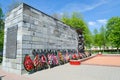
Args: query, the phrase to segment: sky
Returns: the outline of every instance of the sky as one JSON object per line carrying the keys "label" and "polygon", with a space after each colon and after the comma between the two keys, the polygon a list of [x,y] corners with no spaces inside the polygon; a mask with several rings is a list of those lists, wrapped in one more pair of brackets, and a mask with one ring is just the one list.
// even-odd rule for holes
{"label": "sky", "polygon": [[[120,0],[17,0],[18,1],[23,2],[43,12],[49,14],[47,15],[51,15],[55,13],[56,13],[61,15],[66,12],[70,14],[73,12],[77,12],[76,11],[81,13],[91,32],[95,31],[93,30],[95,29],[100,30],[101,25],[102,26],[105,26],[108,20],[112,17],[116,16],[120,16]],[[7,10],[9,5],[15,1],[17,1],[15,0],[0,0],[0,7],[2,7],[4,13],[6,13]]]}

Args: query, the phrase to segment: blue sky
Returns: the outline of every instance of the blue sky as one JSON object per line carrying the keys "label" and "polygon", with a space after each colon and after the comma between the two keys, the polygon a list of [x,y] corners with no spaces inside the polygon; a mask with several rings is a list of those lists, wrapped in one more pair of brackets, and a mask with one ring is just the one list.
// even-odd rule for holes
{"label": "blue sky", "polygon": [[[75,11],[81,12],[84,18],[84,19],[88,25],[90,30],[93,32],[93,31],[95,28],[99,30],[99,29],[102,25],[104,26],[106,24],[107,20],[114,16],[120,16],[120,0],[18,0],[17,1],[21,1],[24,2],[29,5],[31,5],[31,6],[40,10],[50,15],[54,13],[57,13],[61,15],[65,12],[70,13],[70,14]],[[4,12],[5,14],[8,7],[8,5],[12,3],[12,2],[17,0],[1,0],[0,1],[0,8],[1,6]]]}

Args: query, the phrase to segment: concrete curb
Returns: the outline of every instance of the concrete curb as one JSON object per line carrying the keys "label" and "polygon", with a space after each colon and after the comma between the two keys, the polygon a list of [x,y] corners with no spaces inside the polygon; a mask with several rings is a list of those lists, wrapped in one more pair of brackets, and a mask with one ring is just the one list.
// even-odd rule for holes
{"label": "concrete curb", "polygon": [[80,59],[81,63],[82,62],[95,57],[99,55],[97,54],[86,58]]}

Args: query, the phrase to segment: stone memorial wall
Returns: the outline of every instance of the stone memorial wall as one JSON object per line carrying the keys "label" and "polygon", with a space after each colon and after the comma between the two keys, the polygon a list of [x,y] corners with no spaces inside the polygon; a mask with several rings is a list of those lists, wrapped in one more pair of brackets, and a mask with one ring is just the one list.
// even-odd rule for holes
{"label": "stone memorial wall", "polygon": [[[23,64],[23,59],[24,61],[25,54],[29,54],[32,58],[33,57],[32,52],[33,49],[77,49],[78,47],[78,35],[76,31],[68,26],[62,22],[40,11],[24,3],[20,5],[7,14],[5,21],[5,33],[4,38],[5,36],[4,43],[4,49],[2,66],[4,70],[14,73],[21,74],[25,71]],[[9,31],[11,30],[12,32]]]}
{"label": "stone memorial wall", "polygon": [[21,5],[14,9],[6,15],[5,23],[4,36],[4,43],[3,58],[2,67],[5,71],[14,73],[21,74],[23,69],[24,69],[23,64],[22,66],[23,56],[24,56],[22,52],[22,35],[23,19],[23,4],[21,4]]}

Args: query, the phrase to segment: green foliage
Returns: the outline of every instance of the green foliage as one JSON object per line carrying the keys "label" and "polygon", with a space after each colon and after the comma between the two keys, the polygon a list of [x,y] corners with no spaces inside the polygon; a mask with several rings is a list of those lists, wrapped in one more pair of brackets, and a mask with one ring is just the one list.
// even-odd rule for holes
{"label": "green foliage", "polygon": [[3,44],[4,34],[4,24],[3,17],[4,17],[1,7],[0,10],[0,52],[3,48]]}
{"label": "green foliage", "polygon": [[106,35],[106,29],[103,25],[100,29],[100,33],[101,45],[102,47],[103,45],[104,49],[107,44]]}
{"label": "green foliage", "polygon": [[113,18],[109,19],[106,27],[107,29],[107,39],[112,43],[110,44],[118,48],[120,47],[120,17],[111,17]]}
{"label": "green foliage", "polygon": [[0,52],[3,48],[3,44],[4,38],[4,30],[0,30]]}
{"label": "green foliage", "polygon": [[4,23],[3,18],[4,17],[2,9],[0,7],[0,29],[1,31],[4,27]]}
{"label": "green foliage", "polygon": [[93,40],[94,38],[94,44],[93,42],[94,46],[98,46],[101,47],[101,37],[100,33],[98,33],[97,29],[94,29],[94,33],[93,37],[94,35]]}
{"label": "green foliage", "polygon": [[4,17],[2,9],[0,7],[0,19],[2,19]]}
{"label": "green foliage", "polygon": [[3,57],[1,55],[0,57],[0,63],[2,63],[2,61]]}
{"label": "green foliage", "polygon": [[81,14],[77,12],[73,12],[71,17],[68,16],[68,14],[63,15],[62,20],[63,22],[75,29],[81,29],[83,32],[85,41],[85,45],[90,47],[90,45],[92,42],[91,33],[87,25],[83,19],[83,18]]}
{"label": "green foliage", "polygon": [[94,38],[93,36],[94,42],[94,44],[93,42],[94,46],[99,46],[100,48],[103,47],[105,48],[107,42],[106,39],[106,30],[104,26],[103,25],[100,29],[100,32],[98,32],[96,28],[94,31],[94,36],[93,34]]}

